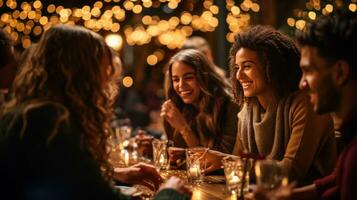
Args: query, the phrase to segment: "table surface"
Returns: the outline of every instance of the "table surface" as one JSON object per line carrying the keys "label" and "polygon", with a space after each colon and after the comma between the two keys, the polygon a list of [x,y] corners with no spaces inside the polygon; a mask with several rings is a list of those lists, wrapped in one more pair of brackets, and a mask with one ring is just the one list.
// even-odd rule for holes
{"label": "table surface", "polygon": [[[224,176],[219,176],[215,175],[213,176],[205,176],[204,180],[202,183],[196,184],[189,184],[189,186],[193,192],[192,198],[190,199],[195,200],[233,200],[237,199],[237,196],[233,194],[233,195],[228,193],[226,189],[225,179]],[[176,176],[181,178],[185,180],[187,180],[186,172],[183,170],[169,170],[159,173],[166,179],[172,176]]]}
{"label": "table surface", "polygon": [[[198,184],[193,184],[187,183],[193,193],[191,200],[236,200],[238,195],[230,194],[226,191],[225,177],[222,175],[206,175],[203,182]],[[180,170],[172,169],[170,170],[165,170],[160,172],[160,175],[166,180],[172,176],[176,176],[184,180],[187,180],[186,170]],[[148,195],[148,197],[153,195],[155,191],[151,191],[144,186],[138,185],[134,185],[137,189],[142,191]],[[112,153],[111,158],[112,164],[117,167],[122,167],[116,154],[115,158]],[[251,199],[249,195],[244,199]]]}

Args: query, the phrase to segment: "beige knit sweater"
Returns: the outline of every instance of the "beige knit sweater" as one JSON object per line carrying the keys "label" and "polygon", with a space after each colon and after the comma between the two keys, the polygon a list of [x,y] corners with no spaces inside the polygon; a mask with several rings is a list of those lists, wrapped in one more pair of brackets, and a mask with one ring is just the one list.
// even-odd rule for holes
{"label": "beige knit sweater", "polygon": [[272,102],[264,113],[257,100],[246,103],[238,114],[238,124],[236,142],[233,153],[237,155],[244,150],[257,155],[266,156],[267,159],[279,160],[281,164],[289,171],[290,180],[298,181],[299,185],[310,184],[314,179],[322,177],[330,173],[335,165],[337,154],[333,127],[333,123],[329,115],[318,115],[314,113],[307,94],[301,91],[294,93],[276,103]]}

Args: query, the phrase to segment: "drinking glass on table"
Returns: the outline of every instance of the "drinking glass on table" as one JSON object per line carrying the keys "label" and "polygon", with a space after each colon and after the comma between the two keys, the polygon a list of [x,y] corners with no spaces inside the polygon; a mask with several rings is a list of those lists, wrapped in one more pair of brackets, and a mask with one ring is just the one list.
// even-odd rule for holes
{"label": "drinking glass on table", "polygon": [[169,168],[169,162],[167,150],[168,145],[168,141],[166,140],[160,140],[156,139],[152,141],[153,153],[153,158],[154,164],[158,170],[165,170]]}
{"label": "drinking glass on table", "polygon": [[238,157],[236,156],[230,156],[222,158],[222,163],[224,168],[224,172],[226,180],[226,185],[228,193],[233,194],[235,194],[239,196],[248,193],[249,189],[249,174],[251,167],[252,163],[250,159]]}
{"label": "drinking glass on table", "polygon": [[115,134],[117,141],[118,139],[119,149],[122,150],[129,145],[129,140],[131,136],[132,131],[132,127],[129,125],[120,125],[120,126],[115,128]]}
{"label": "drinking glass on table", "polygon": [[204,170],[206,167],[206,160],[205,156],[209,149],[208,148],[200,147],[196,147],[194,148],[190,148],[186,149],[186,169],[188,180],[191,183],[200,183],[203,181],[204,175]]}
{"label": "drinking glass on table", "polygon": [[258,187],[269,190],[280,186],[284,186],[288,185],[288,177],[286,169],[285,169],[280,165],[279,165],[278,161],[274,160],[260,160],[258,161],[257,161],[255,166],[255,170],[257,185]]}

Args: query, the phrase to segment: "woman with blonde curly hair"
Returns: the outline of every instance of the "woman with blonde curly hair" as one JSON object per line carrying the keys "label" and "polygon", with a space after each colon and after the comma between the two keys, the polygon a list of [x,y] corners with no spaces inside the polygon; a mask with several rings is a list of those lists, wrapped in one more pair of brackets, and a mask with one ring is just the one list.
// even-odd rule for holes
{"label": "woman with blonde curly hair", "polygon": [[[12,99],[4,105],[1,115],[0,124],[0,149],[1,182],[6,183],[5,196],[10,195],[14,199],[37,199],[41,198],[74,199],[127,199],[123,196],[114,194],[110,186],[113,175],[113,168],[108,162],[107,140],[110,133],[109,123],[112,117],[112,100],[116,93],[116,83],[119,71],[112,62],[112,53],[100,35],[81,27],[59,25],[48,30],[34,48],[27,62],[23,65],[14,82]],[[172,179],[162,188],[182,189],[183,182],[177,179]],[[158,197],[174,195],[183,198],[176,190],[167,190],[161,190]]]}

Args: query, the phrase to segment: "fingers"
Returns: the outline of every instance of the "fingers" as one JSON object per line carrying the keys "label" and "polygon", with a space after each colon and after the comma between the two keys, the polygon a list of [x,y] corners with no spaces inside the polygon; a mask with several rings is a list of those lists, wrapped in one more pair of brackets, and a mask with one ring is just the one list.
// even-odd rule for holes
{"label": "fingers", "polygon": [[175,113],[179,112],[178,111],[175,105],[171,100],[168,100],[166,101],[162,104],[161,109],[160,116],[164,117],[168,117],[170,118],[174,117]]}
{"label": "fingers", "polygon": [[141,176],[147,180],[150,180],[158,189],[158,187],[163,181],[163,179],[157,171],[155,167],[151,165],[144,163],[140,163],[136,166],[141,169]]}

